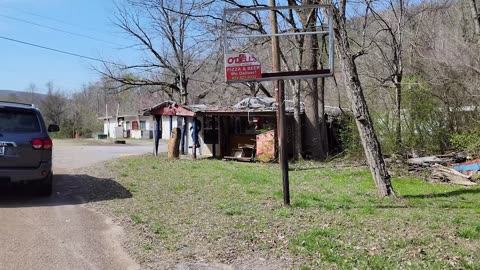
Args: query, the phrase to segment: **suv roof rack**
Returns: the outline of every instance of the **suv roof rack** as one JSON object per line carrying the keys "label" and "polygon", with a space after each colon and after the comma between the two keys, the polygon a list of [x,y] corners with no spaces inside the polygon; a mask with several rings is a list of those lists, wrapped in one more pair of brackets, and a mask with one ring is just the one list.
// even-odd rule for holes
{"label": "suv roof rack", "polygon": [[0,106],[14,106],[21,107],[36,108],[34,104],[24,103],[20,102],[4,101],[0,100]]}

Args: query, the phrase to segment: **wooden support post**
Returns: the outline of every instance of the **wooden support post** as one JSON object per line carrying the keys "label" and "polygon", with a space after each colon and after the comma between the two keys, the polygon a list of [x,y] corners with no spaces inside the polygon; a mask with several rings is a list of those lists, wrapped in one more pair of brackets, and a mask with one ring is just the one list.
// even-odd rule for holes
{"label": "wooden support post", "polygon": [[[288,162],[286,143],[285,107],[284,98],[284,80],[278,80],[273,82],[274,83],[275,95],[277,106],[276,114],[277,118],[277,127],[279,160],[282,172],[283,190],[284,205],[290,205],[289,181]],[[272,46],[273,68],[273,72],[280,72],[280,54],[279,41],[276,35],[278,32],[277,15],[275,10],[270,10],[270,17],[272,37]],[[275,0],[270,0],[270,7],[276,7]]]}
{"label": "wooden support post", "polygon": [[197,149],[198,138],[197,125],[197,121],[198,121],[196,117],[193,117],[192,126],[192,139],[193,143],[192,150],[193,151],[192,154],[193,159],[196,159],[197,157],[196,151]]}
{"label": "wooden support post", "polygon": [[215,138],[216,138],[213,143],[212,150],[213,158],[216,158],[216,144],[218,140],[218,136],[216,126],[215,116],[212,116],[212,133],[214,137]]}
{"label": "wooden support post", "polygon": [[160,135],[160,126],[161,122],[160,120],[161,116],[156,116],[158,115],[154,116],[155,122],[155,128],[154,145],[154,156],[158,156],[159,141],[161,136]]}

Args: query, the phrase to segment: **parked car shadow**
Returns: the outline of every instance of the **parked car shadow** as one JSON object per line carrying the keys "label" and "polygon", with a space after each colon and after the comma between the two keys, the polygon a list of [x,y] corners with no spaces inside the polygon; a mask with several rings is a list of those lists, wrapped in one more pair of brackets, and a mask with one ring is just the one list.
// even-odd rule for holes
{"label": "parked car shadow", "polygon": [[50,197],[43,197],[36,195],[34,187],[28,186],[16,186],[0,187],[0,208],[10,208],[33,207],[48,206],[71,205],[110,200],[131,198],[132,194],[123,186],[111,179],[98,178],[87,175],[79,175],[62,174],[54,176],[53,193]]}

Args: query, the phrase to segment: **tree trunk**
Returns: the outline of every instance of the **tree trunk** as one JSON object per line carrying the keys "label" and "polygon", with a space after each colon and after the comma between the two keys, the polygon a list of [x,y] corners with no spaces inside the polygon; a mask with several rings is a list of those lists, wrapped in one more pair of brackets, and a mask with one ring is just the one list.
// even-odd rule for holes
{"label": "tree trunk", "polygon": [[251,89],[252,93],[252,96],[255,97],[256,97],[259,91],[259,84],[257,83],[253,83],[253,89]]}
{"label": "tree trunk", "polygon": [[[325,111],[325,77],[320,78],[319,97],[319,126],[321,143],[324,154],[324,158],[327,158],[329,153],[329,145],[327,125],[327,121]],[[324,69],[324,62],[328,62],[327,51],[326,47],[328,46],[326,40],[326,35],[321,35],[321,42],[318,54],[319,54],[319,69]],[[328,17],[328,14],[324,14],[325,17]]]}
{"label": "tree trunk", "polygon": [[301,99],[300,95],[301,91],[301,80],[297,80],[295,84],[292,83],[291,85],[293,89],[294,114],[295,130],[295,158],[298,160],[302,160],[303,158],[302,133],[302,129],[301,108]]}
{"label": "tree trunk", "polygon": [[401,114],[402,92],[402,87],[401,83],[402,79],[401,76],[395,76],[394,81],[396,98],[395,115],[395,124],[396,122],[395,135],[397,151],[402,149],[402,135],[401,118]]}
{"label": "tree trunk", "polygon": [[249,88],[251,97],[256,97],[260,89],[259,88],[259,84],[254,82],[249,82],[251,83],[247,83],[247,85]]}
{"label": "tree trunk", "polygon": [[188,90],[187,92],[188,79],[183,75],[181,75],[180,78],[179,86],[180,92],[180,101],[182,105],[187,105],[188,103]]}
{"label": "tree trunk", "polygon": [[182,89],[181,93],[180,94],[180,101],[182,105],[187,105],[188,101],[188,95],[185,90]]}
{"label": "tree trunk", "polygon": [[[312,79],[310,86],[305,88],[305,97],[304,101],[305,105],[305,114],[304,137],[305,142],[304,152],[308,154],[311,159],[324,159],[326,155],[322,142],[319,115],[319,96],[318,79]],[[304,59],[309,60],[308,66],[310,70],[318,70],[319,48],[319,44],[317,35],[306,35],[304,42],[304,49],[301,53],[306,53]],[[318,10],[311,10],[306,9],[305,12],[299,12],[298,14],[305,29],[311,31],[315,31],[317,14]],[[301,0],[302,5],[308,5],[314,2],[310,0]],[[288,1],[290,5],[293,5],[292,1]]]}
{"label": "tree trunk", "polygon": [[[305,140],[306,152],[310,153],[312,159],[324,159],[326,156],[322,141],[319,114],[319,88],[318,79],[311,79],[311,83],[310,87],[306,87],[305,104]],[[318,42],[315,35],[307,36],[307,49],[308,57],[310,60],[310,69],[314,70],[318,69],[318,48],[319,50]]]}
{"label": "tree trunk", "polygon": [[391,178],[387,170],[382,154],[381,150],[368,109],[361,84],[359,78],[355,61],[355,57],[352,53],[350,46],[345,24],[346,19],[344,14],[345,10],[345,2],[343,3],[341,12],[338,8],[333,8],[334,12],[335,33],[337,52],[339,55],[344,73],[346,88],[352,102],[352,110],[356,119],[356,123],[361,139],[367,161],[377,189],[377,193],[382,196],[395,196],[393,188],[391,184]]}
{"label": "tree trunk", "polygon": [[470,0],[470,6],[471,14],[473,21],[476,38],[479,38],[480,34],[480,17],[477,9],[476,0]]}
{"label": "tree trunk", "polygon": [[306,87],[305,92],[305,130],[305,152],[309,153],[310,158],[317,160],[325,157],[323,150],[320,133],[319,123],[318,98],[318,79],[311,79],[311,87]]}
{"label": "tree trunk", "polygon": [[322,149],[324,157],[322,158],[327,158],[329,153],[329,143],[328,139],[327,122],[325,111],[325,78],[321,77],[323,78],[320,78],[319,97],[319,120],[320,140]]}

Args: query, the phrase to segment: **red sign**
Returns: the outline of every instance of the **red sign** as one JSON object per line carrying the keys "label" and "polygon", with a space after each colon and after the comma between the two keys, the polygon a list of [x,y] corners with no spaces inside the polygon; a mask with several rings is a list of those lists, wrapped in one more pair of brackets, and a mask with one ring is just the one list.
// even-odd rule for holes
{"label": "red sign", "polygon": [[247,53],[231,53],[226,55],[225,60],[225,70],[226,78],[227,82],[230,82],[244,80],[253,80],[261,78],[262,76],[261,64],[258,62],[254,56]]}

